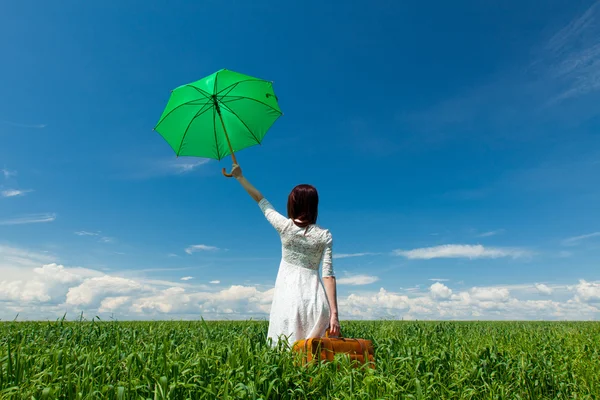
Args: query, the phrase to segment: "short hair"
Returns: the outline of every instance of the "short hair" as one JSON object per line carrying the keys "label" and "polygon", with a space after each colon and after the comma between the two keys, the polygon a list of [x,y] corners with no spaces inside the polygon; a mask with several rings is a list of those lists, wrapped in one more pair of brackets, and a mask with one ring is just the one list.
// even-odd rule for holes
{"label": "short hair", "polygon": [[288,217],[292,219],[297,226],[301,227],[305,227],[316,223],[318,215],[318,203],[319,201],[317,189],[311,185],[305,184],[299,184],[290,193],[288,197],[287,208]]}

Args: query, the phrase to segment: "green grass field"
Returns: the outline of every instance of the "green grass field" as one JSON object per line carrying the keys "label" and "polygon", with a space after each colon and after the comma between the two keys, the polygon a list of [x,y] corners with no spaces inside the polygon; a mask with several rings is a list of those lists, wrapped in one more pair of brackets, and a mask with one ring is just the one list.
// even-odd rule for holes
{"label": "green grass field", "polygon": [[72,322],[53,322],[6,322],[0,324],[0,399],[85,399],[100,398],[123,399],[214,399],[218,398],[253,399],[388,399],[411,398],[436,399],[541,399],[560,398],[594,399],[600,397],[600,323],[571,322],[561,323],[539,322],[342,322],[344,336],[373,339],[376,353],[376,369],[352,368],[346,359],[320,366],[296,367],[291,353],[281,349],[270,349],[266,342],[267,322]]}

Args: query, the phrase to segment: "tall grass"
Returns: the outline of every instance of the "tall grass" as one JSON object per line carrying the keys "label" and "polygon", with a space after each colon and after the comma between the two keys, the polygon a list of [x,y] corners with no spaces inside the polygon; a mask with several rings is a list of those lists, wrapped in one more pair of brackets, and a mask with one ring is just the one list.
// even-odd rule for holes
{"label": "tall grass", "polygon": [[428,399],[591,399],[600,397],[600,324],[579,322],[552,323],[548,322],[345,322],[342,327],[346,336],[373,339],[376,353],[377,369],[353,368],[346,359],[314,367],[298,367],[292,354],[282,348],[270,349],[266,339],[267,322],[238,322],[59,322],[8,322],[0,324],[0,399],[214,399],[218,398],[249,399],[392,399],[405,398]]}

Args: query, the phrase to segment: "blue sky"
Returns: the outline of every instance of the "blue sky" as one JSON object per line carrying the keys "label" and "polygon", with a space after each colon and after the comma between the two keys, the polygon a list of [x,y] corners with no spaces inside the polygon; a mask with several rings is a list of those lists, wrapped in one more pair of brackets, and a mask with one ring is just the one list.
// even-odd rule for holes
{"label": "blue sky", "polygon": [[53,318],[64,313],[111,314],[121,318],[229,318],[266,317],[281,253],[278,238],[257,207],[235,181],[223,178],[219,170],[231,162],[177,157],[153,128],[166,104],[171,89],[225,68],[273,81],[284,114],[271,129],[262,144],[237,153],[247,178],[283,213],[288,192],[298,183],[312,183],[320,190],[320,223],[334,234],[341,318],[520,318],[599,319],[600,285],[600,147],[598,101],[600,97],[600,2],[585,1],[433,2],[412,5],[386,1],[291,5],[278,2],[125,2],[97,5],[65,0],[59,8],[40,1],[4,4],[0,23],[4,61],[0,66],[3,88],[0,98],[0,292],[0,318]]}

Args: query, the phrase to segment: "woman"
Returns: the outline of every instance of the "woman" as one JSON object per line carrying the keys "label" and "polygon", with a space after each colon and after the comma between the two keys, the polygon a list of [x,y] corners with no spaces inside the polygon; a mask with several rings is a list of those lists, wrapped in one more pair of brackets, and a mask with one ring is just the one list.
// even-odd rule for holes
{"label": "woman", "polygon": [[[297,185],[289,195],[287,208],[288,218],[278,213],[256,188],[245,179],[239,166],[234,164],[231,173],[248,193],[258,204],[267,219],[278,232],[282,243],[282,257],[275,285],[268,332],[268,338],[273,339],[273,345],[277,344],[278,339],[286,340],[291,345],[297,340],[324,336],[328,328],[330,336],[338,336],[340,331],[336,294],[336,283],[332,263],[332,236],[329,231],[316,225],[318,210],[318,194],[315,188],[309,185]],[[323,281],[320,280],[318,270],[321,262]]]}

